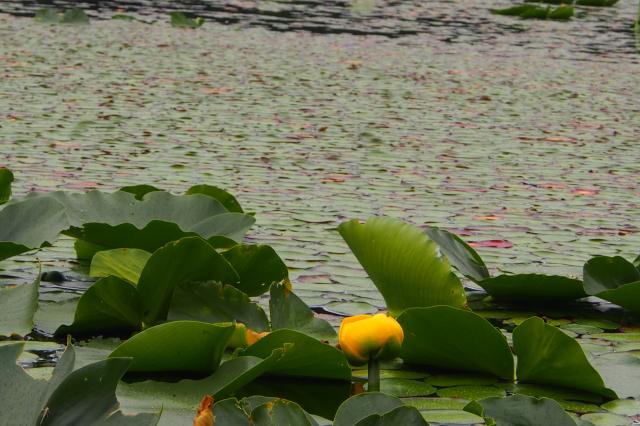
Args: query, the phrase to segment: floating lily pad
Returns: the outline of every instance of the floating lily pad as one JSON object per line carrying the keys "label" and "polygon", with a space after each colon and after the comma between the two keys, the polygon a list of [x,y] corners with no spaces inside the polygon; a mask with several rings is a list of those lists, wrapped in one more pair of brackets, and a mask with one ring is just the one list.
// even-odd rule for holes
{"label": "floating lily pad", "polygon": [[405,337],[403,342],[401,356],[407,363],[420,364],[455,370],[484,373],[511,380],[514,375],[514,362],[512,353],[503,334],[486,320],[472,312],[447,306],[436,306],[428,308],[414,308],[406,310],[398,319],[404,331]]}
{"label": "floating lily pad", "polygon": [[200,17],[193,19],[188,17],[182,12],[172,12],[170,15],[170,22],[173,27],[180,28],[189,28],[193,29],[198,28],[203,25],[204,19]]}
{"label": "floating lily pad", "polygon": [[[212,373],[217,369],[234,327],[232,323],[214,324],[192,321],[175,321],[151,327],[135,335],[117,347],[109,356],[110,358],[125,357],[133,358],[128,371],[133,372],[177,372]],[[268,358],[269,354],[263,357]]]}
{"label": "floating lily pad", "polygon": [[640,401],[632,399],[625,399],[621,400],[616,400],[608,402],[602,405],[602,408],[610,412],[621,415],[628,416],[636,416],[640,415]]}
{"label": "floating lily pad", "polygon": [[380,385],[380,391],[386,394],[399,397],[405,397],[428,396],[436,392],[436,388],[422,381],[407,379],[391,378],[381,380]]}
{"label": "floating lily pad", "polygon": [[587,421],[596,426],[631,426],[634,424],[633,420],[621,415],[609,413],[589,413],[580,417],[581,420]]}
{"label": "floating lily pad", "polygon": [[575,422],[562,408],[558,403],[551,399],[545,398],[540,399],[519,395],[515,395],[503,398],[490,398],[470,403],[465,410],[476,414],[485,418],[493,419],[497,425],[512,426],[534,426],[543,425],[566,426],[575,426]]}
{"label": "floating lily pad", "polygon": [[469,400],[456,398],[429,397],[402,398],[404,404],[415,407],[420,410],[462,410],[469,402]]}
{"label": "floating lily pad", "polygon": [[526,304],[535,304],[562,303],[567,301],[581,298],[587,296],[582,286],[582,281],[562,276],[558,276],[538,274],[517,274],[515,275],[501,275],[476,282],[493,297],[498,300],[503,300]]}
{"label": "floating lily pad", "polygon": [[448,398],[455,398],[471,400],[479,400],[491,397],[502,397],[506,395],[505,390],[495,386],[455,386],[438,389],[437,393],[438,396]]}
{"label": "floating lily pad", "polygon": [[374,314],[378,312],[378,308],[366,302],[359,301],[347,302],[333,301],[323,305],[323,309],[328,312],[338,315],[345,316],[351,316],[367,314]]}
{"label": "floating lily pad", "polygon": [[557,386],[576,389],[594,393],[612,399],[616,398],[615,392],[605,386],[603,379],[589,362],[579,344],[573,339],[567,336],[555,327],[545,324],[543,320],[536,317],[532,317],[516,328],[513,333],[514,349],[518,359],[516,375],[519,381]]}
{"label": "floating lily pad", "polygon": [[438,305],[464,306],[466,300],[461,282],[452,272],[447,258],[440,256],[436,243],[430,240],[420,229],[391,218],[371,218],[361,225],[356,219],[342,224],[337,228],[384,298],[390,313],[397,316],[404,310],[411,307],[422,307]]}

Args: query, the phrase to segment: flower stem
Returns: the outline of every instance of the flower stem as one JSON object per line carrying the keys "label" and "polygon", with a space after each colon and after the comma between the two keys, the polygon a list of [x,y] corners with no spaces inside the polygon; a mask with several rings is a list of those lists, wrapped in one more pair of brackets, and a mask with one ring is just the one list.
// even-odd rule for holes
{"label": "flower stem", "polygon": [[368,392],[380,392],[380,365],[379,360],[375,359],[370,359],[368,363],[368,389],[367,387]]}

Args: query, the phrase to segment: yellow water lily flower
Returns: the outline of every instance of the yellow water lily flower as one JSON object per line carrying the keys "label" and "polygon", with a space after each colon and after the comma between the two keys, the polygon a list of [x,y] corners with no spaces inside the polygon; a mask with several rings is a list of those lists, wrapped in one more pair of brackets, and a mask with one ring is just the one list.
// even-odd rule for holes
{"label": "yellow water lily flower", "polygon": [[257,332],[249,328],[244,324],[239,322],[235,324],[235,329],[232,335],[228,344],[228,348],[238,348],[250,346],[268,334],[268,332]]}
{"label": "yellow water lily flower", "polygon": [[394,318],[382,313],[377,315],[360,315],[344,318],[341,324],[339,332],[339,345],[352,365],[363,365],[370,360],[377,360],[394,358],[399,354],[404,336],[402,328]]}
{"label": "yellow water lily flower", "polygon": [[209,395],[205,395],[202,400],[198,409],[193,425],[196,426],[214,426],[214,417],[213,413],[212,408],[214,401],[213,397]]}

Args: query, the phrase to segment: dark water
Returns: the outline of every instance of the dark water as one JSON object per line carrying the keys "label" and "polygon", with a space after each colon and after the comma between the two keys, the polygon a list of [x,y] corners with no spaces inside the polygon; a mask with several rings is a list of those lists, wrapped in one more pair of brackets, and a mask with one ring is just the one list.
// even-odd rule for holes
{"label": "dark water", "polygon": [[419,34],[430,34],[440,41],[455,43],[511,45],[545,49],[553,51],[560,49],[600,56],[607,60],[619,60],[626,55],[635,62],[637,55],[637,41],[632,29],[637,10],[637,1],[622,0],[612,8],[579,7],[575,19],[569,22],[523,21],[513,18],[491,15],[489,9],[510,6],[516,2],[496,0],[448,0],[426,1],[388,0],[320,0],[238,1],[226,0],[214,1],[192,0],[170,1],[137,0],[127,1],[93,1],[79,2],[64,0],[17,1],[5,0],[0,3],[0,12],[28,17],[43,6],[84,8],[93,19],[108,19],[116,12],[132,14],[148,22],[164,20],[169,12],[178,10],[204,17],[206,21],[232,25],[265,27],[275,31],[305,31],[315,33],[374,35],[389,37],[404,37]]}

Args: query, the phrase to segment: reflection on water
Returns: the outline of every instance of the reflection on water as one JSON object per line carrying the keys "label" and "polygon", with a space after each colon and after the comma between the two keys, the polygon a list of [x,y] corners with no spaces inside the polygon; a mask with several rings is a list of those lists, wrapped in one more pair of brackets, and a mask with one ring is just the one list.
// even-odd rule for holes
{"label": "reflection on water", "polygon": [[[441,0],[434,1],[414,0],[279,0],[275,1],[205,0],[158,1],[154,0],[92,1],[79,2],[66,0],[5,0],[0,3],[0,12],[29,16],[43,6],[67,7],[76,6],[88,10],[92,18],[108,18],[116,11],[138,15],[146,21],[165,20],[168,12],[178,10],[190,12],[204,17],[207,21],[244,26],[263,26],[275,31],[307,31],[317,33],[347,33],[361,35],[378,35],[390,37],[402,37],[418,34],[431,34],[439,40],[455,43],[520,45],[527,48],[560,49],[603,56],[608,60],[617,60],[626,55],[637,55],[633,26],[637,4],[631,0],[621,0],[612,8],[578,8],[576,18],[569,22],[523,21],[512,18],[491,15],[488,9],[507,6],[513,3],[501,0],[477,0],[473,1]],[[514,36],[524,32],[526,36]]]}

